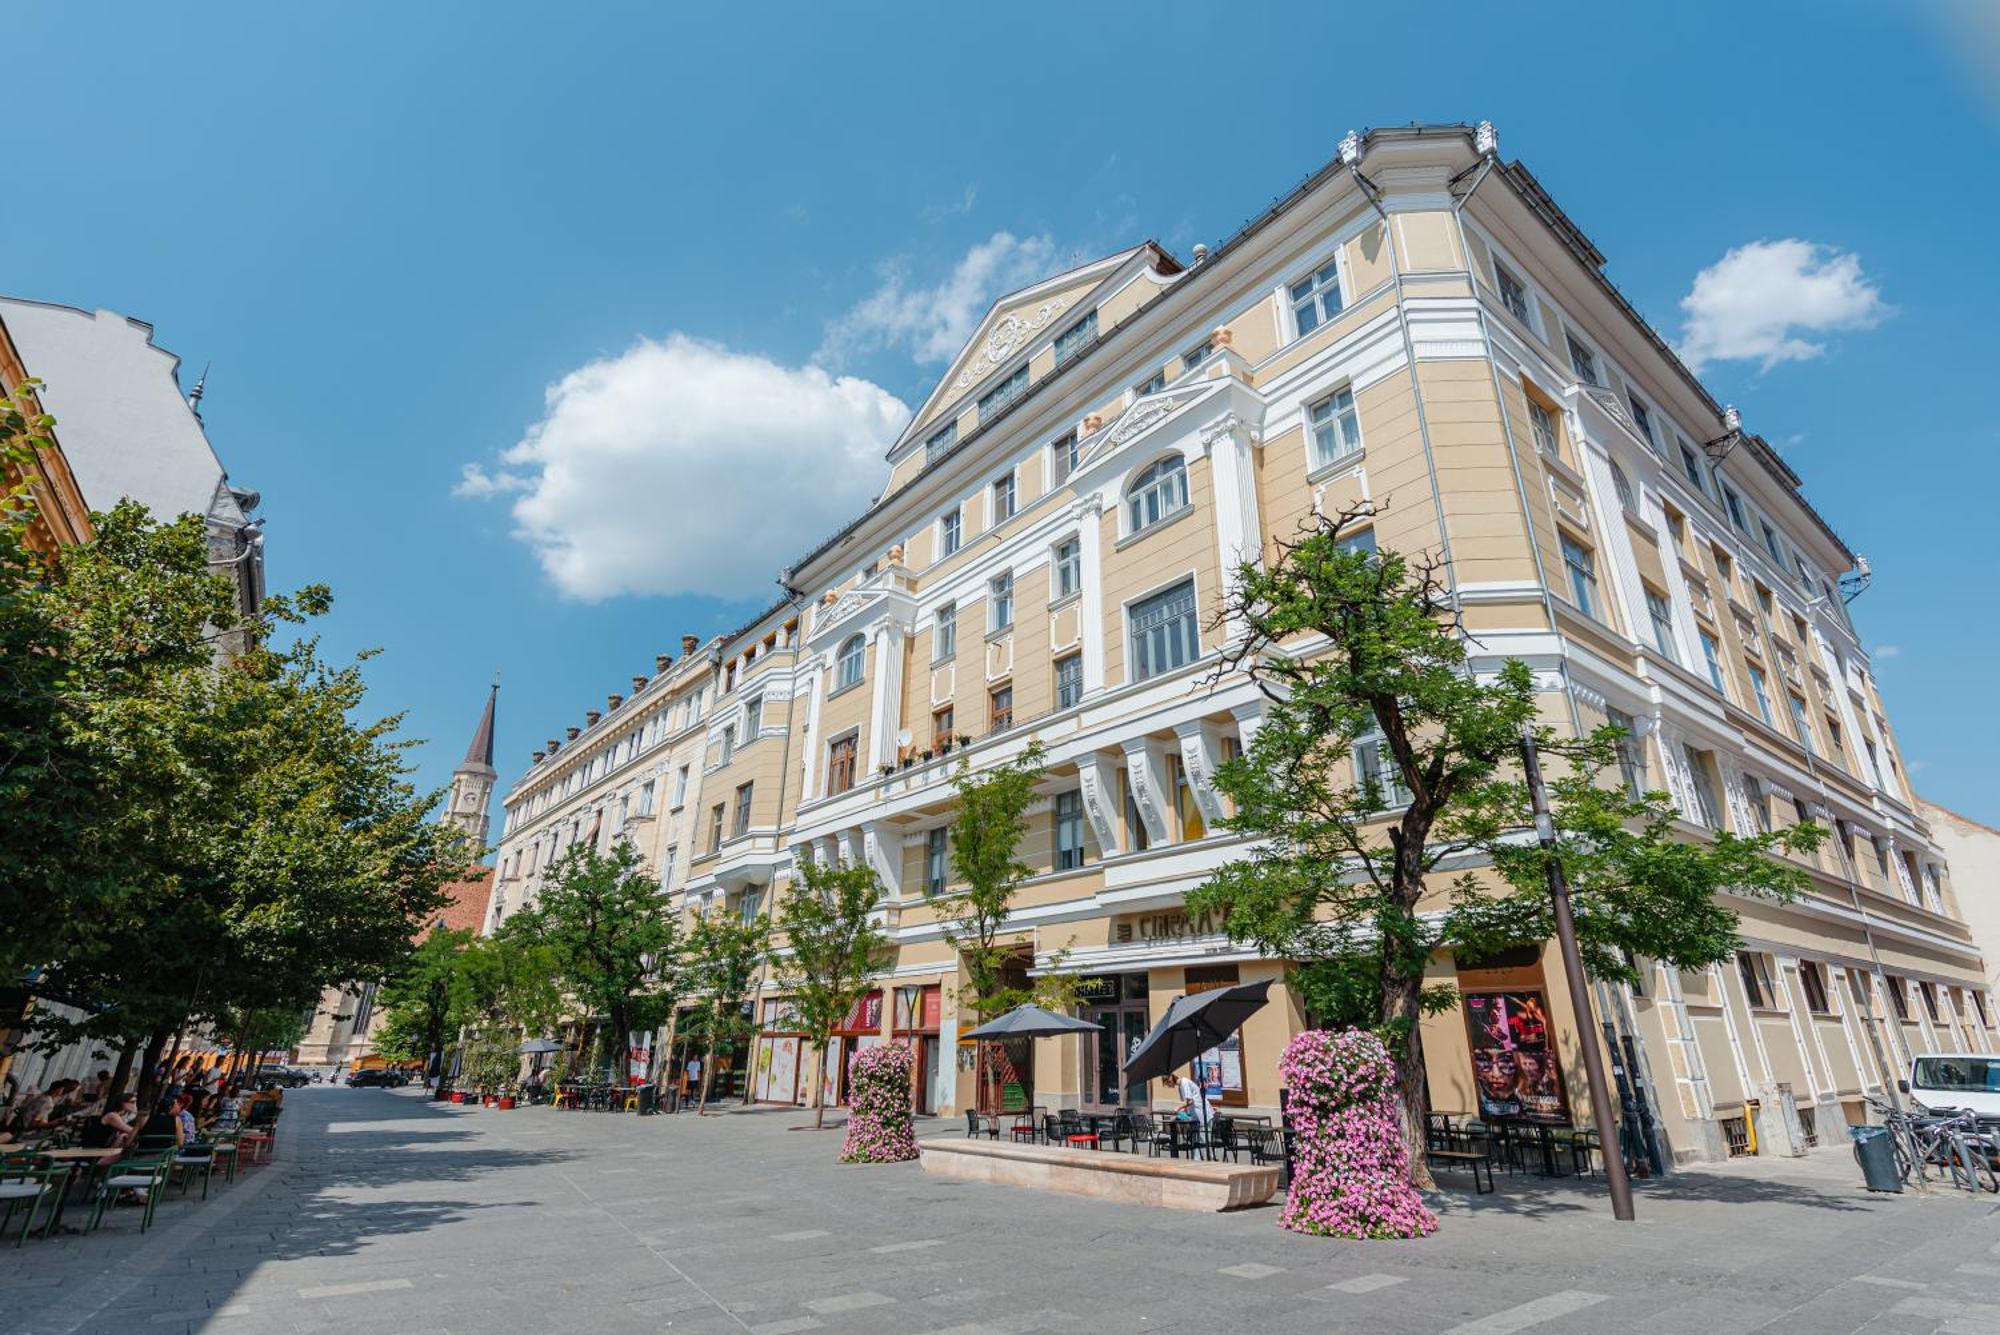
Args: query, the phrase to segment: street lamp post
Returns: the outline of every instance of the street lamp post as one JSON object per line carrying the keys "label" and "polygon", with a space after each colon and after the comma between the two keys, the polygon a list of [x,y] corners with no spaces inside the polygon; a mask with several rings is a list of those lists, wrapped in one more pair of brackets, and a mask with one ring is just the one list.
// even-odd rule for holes
{"label": "street lamp post", "polygon": [[1546,855],[1545,862],[1560,952],[1577,1027],[1601,1157],[1616,1220],[1629,1222],[1635,1219],[1630,1184],[1617,1134],[1602,1055],[1597,1044],[1594,1011],[1577,944],[1569,893],[1558,852],[1556,836],[1532,731],[1524,728],[1521,751],[1537,838]]}

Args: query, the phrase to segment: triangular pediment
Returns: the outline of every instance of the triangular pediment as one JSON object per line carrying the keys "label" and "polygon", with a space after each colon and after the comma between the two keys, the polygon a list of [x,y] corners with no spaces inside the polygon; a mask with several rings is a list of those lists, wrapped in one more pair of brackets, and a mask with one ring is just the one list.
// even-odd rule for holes
{"label": "triangular pediment", "polygon": [[902,441],[925,434],[928,427],[948,409],[976,391],[986,379],[1036,343],[1066,327],[1094,305],[1093,297],[1142,247],[1136,247],[1061,273],[996,300],[906,429]]}

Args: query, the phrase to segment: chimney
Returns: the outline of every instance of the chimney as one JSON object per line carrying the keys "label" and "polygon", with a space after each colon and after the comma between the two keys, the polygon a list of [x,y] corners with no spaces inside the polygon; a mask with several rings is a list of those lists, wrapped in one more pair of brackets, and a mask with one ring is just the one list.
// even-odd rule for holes
{"label": "chimney", "polygon": [[681,642],[683,655],[692,654],[697,648],[699,644],[699,637],[692,635],[683,635]]}
{"label": "chimney", "polygon": [[641,675],[634,675],[632,678],[632,688],[635,695],[643,691],[648,683],[648,678]]}
{"label": "chimney", "polygon": [[581,728],[571,725],[566,728],[567,739],[572,741],[580,736]]}
{"label": "chimney", "polygon": [[622,694],[614,692],[607,695],[608,706],[608,710],[615,711],[623,702],[624,698]]}
{"label": "chimney", "polygon": [[585,715],[586,719],[586,727],[595,725],[602,716],[600,711],[594,710],[587,710]]}

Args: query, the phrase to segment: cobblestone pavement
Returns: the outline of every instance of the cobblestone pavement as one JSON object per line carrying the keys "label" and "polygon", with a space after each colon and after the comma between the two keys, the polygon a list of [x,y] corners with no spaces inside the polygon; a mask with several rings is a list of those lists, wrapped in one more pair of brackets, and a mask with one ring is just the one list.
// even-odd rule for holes
{"label": "cobblestone pavement", "polygon": [[39,1335],[73,1332],[592,1332],[920,1333],[1366,1331],[1506,1335],[1516,1332],[2000,1332],[2000,1220],[1993,1197],[1867,1197],[1843,1146],[1801,1162],[1720,1168],[1641,1187],[1638,1224],[1614,1224],[1595,1184],[1503,1177],[1495,1196],[1442,1195],[1443,1231],[1425,1242],[1361,1244],[1295,1237],[1276,1228],[1276,1210],[1201,1216],[927,1177],[914,1166],[840,1167],[837,1132],[796,1129],[810,1119],[790,1110],[657,1118],[433,1106],[416,1092],[309,1088],[290,1095],[277,1159],[203,1201],[172,1199],[142,1239],[134,1211],[116,1211],[98,1234],[0,1248],[0,1331]]}

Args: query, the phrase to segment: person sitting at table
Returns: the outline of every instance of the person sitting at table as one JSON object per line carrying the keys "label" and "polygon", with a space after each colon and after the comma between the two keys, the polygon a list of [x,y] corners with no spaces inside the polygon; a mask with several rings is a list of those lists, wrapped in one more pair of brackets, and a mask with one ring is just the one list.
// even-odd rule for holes
{"label": "person sitting at table", "polygon": [[138,1102],[136,1094],[128,1093],[123,1095],[116,1106],[95,1118],[84,1127],[80,1138],[82,1148],[106,1150],[98,1163],[113,1162],[137,1137],[136,1123]]}
{"label": "person sitting at table", "polygon": [[183,1091],[174,1102],[173,1123],[177,1146],[185,1150],[199,1140],[199,1131],[193,1110],[195,1095],[190,1091]]}
{"label": "person sitting at table", "polygon": [[95,1116],[107,1110],[111,1092],[111,1071],[101,1068],[93,1079],[83,1084],[78,1091],[78,1111]]}
{"label": "person sitting at table", "polygon": [[60,1129],[74,1110],[70,1099],[77,1082],[65,1079],[52,1083],[31,1109],[23,1129],[25,1133],[45,1132]]}
{"label": "person sitting at table", "polygon": [[155,1104],[151,1112],[141,1126],[139,1134],[143,1137],[177,1136],[175,1113],[176,1100],[163,1095]]}
{"label": "person sitting at table", "polygon": [[215,1104],[215,1116],[212,1126],[214,1133],[221,1136],[233,1136],[241,1127],[243,1108],[240,1084],[233,1083],[224,1087]]}

